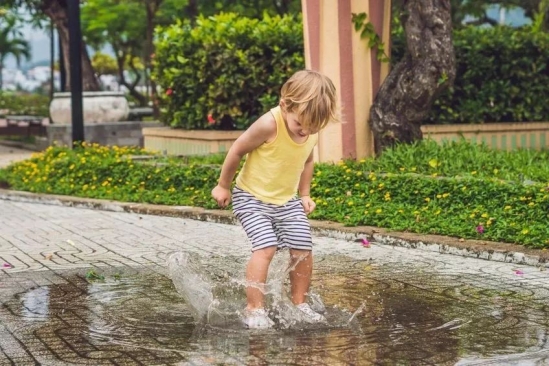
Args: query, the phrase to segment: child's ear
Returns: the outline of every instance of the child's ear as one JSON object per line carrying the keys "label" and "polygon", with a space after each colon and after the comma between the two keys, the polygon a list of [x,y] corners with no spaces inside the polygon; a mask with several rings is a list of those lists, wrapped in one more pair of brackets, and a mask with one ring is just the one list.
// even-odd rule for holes
{"label": "child's ear", "polygon": [[285,103],[284,100],[281,99],[279,102],[279,105],[283,111],[284,109],[285,111],[286,105]]}

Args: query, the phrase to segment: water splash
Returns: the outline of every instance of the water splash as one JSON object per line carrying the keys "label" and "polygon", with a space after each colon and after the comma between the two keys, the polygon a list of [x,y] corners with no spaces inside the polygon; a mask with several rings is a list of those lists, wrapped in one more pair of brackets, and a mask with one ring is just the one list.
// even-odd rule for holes
{"label": "water splash", "polygon": [[[243,276],[244,271],[239,270],[239,274],[233,274],[227,273],[221,278],[214,280],[212,274],[208,274],[206,265],[202,266],[200,257],[186,253],[179,252],[171,255],[168,259],[168,266],[171,278],[178,292],[184,299],[191,309],[197,322],[211,326],[228,328],[241,327],[246,301],[245,289],[249,285]],[[290,255],[288,250],[282,250],[275,255],[270,265],[267,281],[264,286],[258,286],[265,295],[265,304],[270,317],[275,321],[277,328],[284,329],[296,327],[315,327],[307,324],[306,317],[292,304],[289,286],[289,275],[299,261],[290,266]],[[357,313],[351,315],[349,320],[349,313],[332,309],[332,315],[339,313],[332,317],[329,327],[347,326],[353,319]],[[327,311],[320,295],[311,290],[308,295],[308,301],[314,310],[321,313],[326,313]],[[321,327],[328,327],[326,323]],[[345,319],[341,318],[344,313]]]}
{"label": "water splash", "polygon": [[178,292],[184,299],[190,308],[196,321],[201,321],[205,318],[214,299],[212,292],[212,281],[207,276],[198,264],[198,260],[193,260],[189,254],[179,252],[171,255],[168,259],[168,268],[173,282]]}

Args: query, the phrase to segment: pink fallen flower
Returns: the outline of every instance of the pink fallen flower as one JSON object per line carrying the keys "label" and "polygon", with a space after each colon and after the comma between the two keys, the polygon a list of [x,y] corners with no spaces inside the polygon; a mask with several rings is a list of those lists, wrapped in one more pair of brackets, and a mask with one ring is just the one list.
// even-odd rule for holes
{"label": "pink fallen flower", "polygon": [[370,246],[370,242],[366,239],[361,239],[361,240],[363,247],[369,248]]}
{"label": "pink fallen flower", "polygon": [[12,267],[11,264],[7,263],[4,263],[3,266],[5,268],[11,268]]}
{"label": "pink fallen flower", "polygon": [[477,233],[482,234],[484,233],[484,229],[483,225],[478,225],[476,228]]}
{"label": "pink fallen flower", "polygon": [[519,270],[514,270],[515,274],[518,275],[522,275],[525,273],[523,271]]}

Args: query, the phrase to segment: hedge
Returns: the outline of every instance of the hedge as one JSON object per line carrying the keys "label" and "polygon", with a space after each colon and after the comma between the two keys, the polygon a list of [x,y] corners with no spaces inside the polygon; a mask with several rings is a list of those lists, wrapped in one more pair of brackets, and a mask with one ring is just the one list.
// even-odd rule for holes
{"label": "hedge", "polygon": [[281,86],[290,75],[304,67],[302,23],[300,16],[289,15],[272,17],[266,16],[262,20],[245,18],[233,13],[227,13],[207,18],[199,17],[194,27],[187,21],[156,30],[156,51],[154,59],[154,78],[164,91],[161,97],[162,121],[174,127],[181,127],[187,129],[244,129],[252,122],[268,110],[277,104]]}
{"label": "hedge", "polygon": [[[424,124],[444,124],[509,122],[549,121],[549,104],[541,96],[549,94],[549,33],[535,32],[528,27],[514,28],[501,26],[486,28],[470,26],[454,31],[453,37],[456,57],[456,77],[454,87],[441,95],[435,102],[431,112]],[[393,63],[401,59],[404,49],[403,33],[396,29],[393,33]]]}
{"label": "hedge", "polygon": [[0,91],[0,116],[5,115],[29,115],[42,116],[46,117],[49,116],[49,103],[50,101],[48,96],[36,94],[18,93],[9,93]]}
{"label": "hedge", "polygon": [[549,105],[541,96],[549,93],[549,33],[533,33],[528,29],[517,30],[501,27],[487,29],[470,27],[457,32],[454,40],[457,53],[457,72],[459,76],[455,87],[437,101],[428,122],[447,123],[512,122],[535,121],[549,121]]}
{"label": "hedge", "polygon": [[[186,129],[245,129],[259,116],[276,103],[280,86],[295,71],[304,67],[302,23],[297,16],[267,17],[261,20],[240,17],[235,14],[222,14],[214,17],[199,18],[194,29],[187,21],[157,30],[154,78],[164,90],[161,100],[162,120],[169,125]],[[471,26],[454,31],[454,38],[457,66],[457,75],[454,86],[436,100],[425,124],[477,123],[543,121],[549,120],[549,105],[541,96],[549,94],[549,33],[534,33],[529,27],[519,29],[506,27],[481,28]],[[401,58],[404,50],[403,33],[396,28],[393,32],[393,63]]]}

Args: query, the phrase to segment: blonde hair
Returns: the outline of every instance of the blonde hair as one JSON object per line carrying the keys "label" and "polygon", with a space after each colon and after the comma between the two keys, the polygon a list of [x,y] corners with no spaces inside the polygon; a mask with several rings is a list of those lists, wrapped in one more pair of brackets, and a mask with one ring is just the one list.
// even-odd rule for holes
{"label": "blonde hair", "polygon": [[285,111],[291,113],[295,113],[303,127],[318,131],[325,127],[330,121],[337,122],[339,118],[337,110],[337,98],[335,86],[328,77],[318,72],[309,70],[303,70],[297,72],[288,79],[281,89],[281,104]]}

